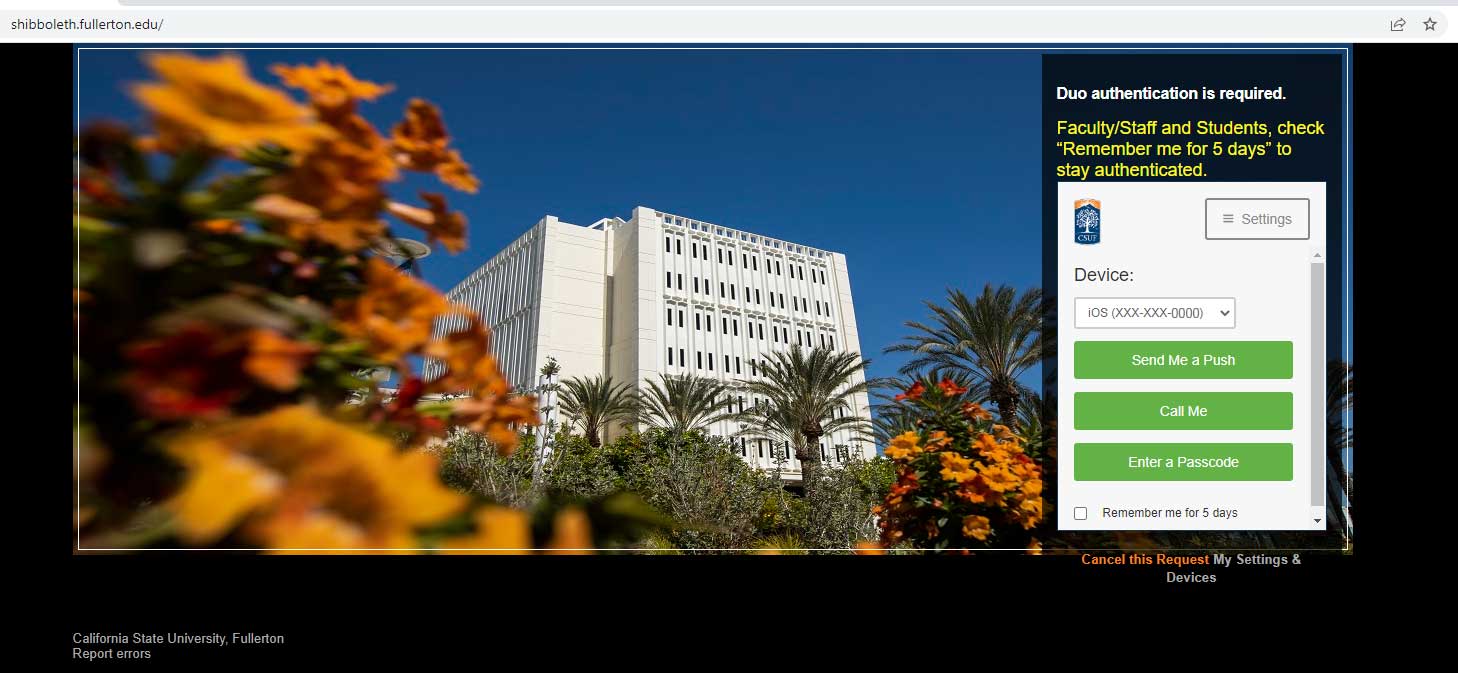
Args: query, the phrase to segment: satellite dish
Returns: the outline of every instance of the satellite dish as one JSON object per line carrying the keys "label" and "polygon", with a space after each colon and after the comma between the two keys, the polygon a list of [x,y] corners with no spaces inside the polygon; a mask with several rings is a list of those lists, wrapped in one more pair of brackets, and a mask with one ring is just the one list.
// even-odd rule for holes
{"label": "satellite dish", "polygon": [[371,251],[379,255],[393,259],[403,261],[423,258],[429,255],[431,251],[430,247],[424,243],[415,240],[395,238],[393,239],[383,238],[378,240],[370,247]]}

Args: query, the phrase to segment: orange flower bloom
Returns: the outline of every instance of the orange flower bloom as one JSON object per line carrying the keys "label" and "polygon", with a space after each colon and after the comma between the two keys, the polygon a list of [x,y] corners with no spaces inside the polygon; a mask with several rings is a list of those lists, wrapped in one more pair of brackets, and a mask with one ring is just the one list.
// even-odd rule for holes
{"label": "orange flower bloom", "polygon": [[385,227],[384,222],[377,219],[326,219],[318,208],[279,194],[267,194],[254,201],[252,207],[255,212],[281,223],[284,236],[299,241],[319,241],[343,250],[351,251],[361,249],[372,239],[383,233]]}
{"label": "orange flower bloom", "polygon": [[473,175],[457,151],[449,148],[449,138],[438,108],[422,99],[412,99],[407,109],[405,119],[394,127],[391,142],[396,161],[403,168],[416,171],[433,171],[446,184],[461,191],[476,193],[480,181]]}
{"label": "orange flower bloom", "polygon": [[578,507],[568,507],[558,512],[555,517],[553,537],[548,544],[552,551],[546,552],[550,554],[590,554],[594,547],[589,519],[585,511]]}
{"label": "orange flower bloom", "polygon": [[952,443],[952,439],[945,431],[939,430],[931,431],[925,447],[927,451],[940,451],[947,447]]}
{"label": "orange flower bloom", "polygon": [[208,219],[198,223],[197,226],[204,231],[215,234],[238,234],[244,231],[242,224],[236,220],[230,219]]}
{"label": "orange flower bloom", "polygon": [[532,545],[529,516],[524,512],[500,506],[485,506],[475,513],[476,532],[471,535],[449,539],[442,546],[444,554],[530,554]]}
{"label": "orange flower bloom", "polygon": [[893,460],[902,461],[914,458],[923,452],[922,447],[918,446],[919,437],[915,431],[908,431],[892,439],[890,444],[885,451],[885,455]]}
{"label": "orange flower bloom", "polygon": [[161,82],[133,85],[132,93],[154,116],[161,146],[166,149],[177,149],[181,144],[196,142],[227,151],[239,152],[270,142],[299,153],[332,135],[329,128],[319,123],[308,108],[297,103],[284,92],[262,84],[252,79],[242,58],[228,53],[211,60],[184,54],[166,53],[149,56],[148,63]]}
{"label": "orange flower bloom", "polygon": [[944,379],[937,385],[941,390],[943,395],[950,397],[959,395],[965,393],[968,389],[960,386],[950,379]]}
{"label": "orange flower bloom", "polygon": [[499,392],[506,383],[490,350],[490,331],[474,314],[469,314],[468,324],[465,329],[450,333],[427,344],[424,352],[427,356],[441,360],[447,369],[447,373],[429,385],[431,389],[440,392],[454,392],[478,390],[487,391],[491,394],[505,394]]}
{"label": "orange flower bloom", "polygon": [[968,481],[976,477],[977,473],[973,471],[970,460],[952,451],[945,451],[940,453],[939,458],[943,468],[940,473],[941,477],[946,480],[961,483]]}
{"label": "orange flower bloom", "polygon": [[894,401],[910,400],[914,401],[920,398],[925,393],[925,386],[919,381],[915,383],[903,393],[899,394],[894,397]]}
{"label": "orange flower bloom", "polygon": [[430,205],[427,209],[391,201],[386,208],[402,220],[423,230],[431,242],[439,241],[450,253],[457,253],[465,249],[466,223],[464,216],[458,212],[449,212],[442,194],[420,193],[421,198]]}
{"label": "orange flower bloom", "polygon": [[316,346],[291,340],[271,330],[257,329],[248,332],[248,354],[243,363],[244,370],[256,380],[276,390],[289,391],[297,387],[301,370],[311,361],[318,350]]}
{"label": "orange flower bloom", "polygon": [[962,405],[962,413],[974,421],[991,420],[992,414],[984,409],[981,405],[974,402],[967,402]]}
{"label": "orange flower bloom", "polygon": [[431,287],[397,270],[378,258],[370,258],[364,268],[365,291],[357,298],[340,303],[336,310],[338,328],[348,337],[366,342],[375,356],[388,362],[419,351],[429,339],[433,320],[452,311],[448,301]]}
{"label": "orange flower bloom", "polygon": [[394,89],[393,85],[375,83],[357,79],[344,67],[321,60],[313,66],[304,65],[292,66],[282,64],[274,65],[272,70],[286,86],[304,91],[316,107],[326,109],[350,108],[356,100],[372,101]]}
{"label": "orange flower bloom", "polygon": [[886,551],[880,544],[870,541],[862,541],[855,544],[855,554],[860,555],[885,555]]}
{"label": "orange flower bloom", "polygon": [[515,395],[499,394],[482,396],[478,392],[477,396],[460,400],[454,406],[454,418],[470,430],[486,435],[502,455],[508,455],[513,452],[517,442],[516,426],[533,426],[539,423],[535,397],[527,395]]}
{"label": "orange flower bloom", "polygon": [[166,505],[175,515],[179,536],[193,544],[212,542],[244,522],[243,536],[270,548],[395,548],[413,546],[413,529],[455,514],[466,505],[466,498],[440,485],[436,457],[422,452],[400,453],[387,439],[322,416],[309,406],[293,406],[187,434],[169,443],[166,450],[183,464],[187,476],[181,491]]}
{"label": "orange flower bloom", "polygon": [[979,515],[971,515],[963,518],[962,525],[962,535],[982,541],[986,541],[991,532],[990,521],[987,517]]}

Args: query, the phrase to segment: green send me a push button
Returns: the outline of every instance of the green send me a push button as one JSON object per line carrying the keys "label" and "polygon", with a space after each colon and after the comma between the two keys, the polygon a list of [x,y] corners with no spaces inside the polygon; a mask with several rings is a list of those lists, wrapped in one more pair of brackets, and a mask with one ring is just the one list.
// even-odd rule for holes
{"label": "green send me a push button", "polygon": [[1177,444],[1142,443],[1075,443],[1074,478],[1079,481],[1291,481],[1293,472],[1293,449],[1290,443],[1199,443]]}
{"label": "green send me a push button", "polygon": [[1290,379],[1293,374],[1293,347],[1291,341],[1077,341],[1074,345],[1074,373],[1076,379]]}
{"label": "green send me a push button", "polygon": [[1293,426],[1293,394],[1288,392],[1075,392],[1074,397],[1074,428],[1078,430],[1290,430]]}

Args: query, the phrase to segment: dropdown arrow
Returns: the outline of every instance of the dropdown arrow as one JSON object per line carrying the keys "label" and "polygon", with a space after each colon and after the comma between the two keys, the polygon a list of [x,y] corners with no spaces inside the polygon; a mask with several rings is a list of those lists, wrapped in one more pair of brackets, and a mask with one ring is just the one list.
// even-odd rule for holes
{"label": "dropdown arrow", "polygon": [[1223,310],[1220,312],[1222,316],[1227,316],[1229,315],[1229,311],[1227,310]]}
{"label": "dropdown arrow", "polygon": [[1314,522],[1319,523],[1320,523],[1321,520],[1319,519],[1313,519]]}

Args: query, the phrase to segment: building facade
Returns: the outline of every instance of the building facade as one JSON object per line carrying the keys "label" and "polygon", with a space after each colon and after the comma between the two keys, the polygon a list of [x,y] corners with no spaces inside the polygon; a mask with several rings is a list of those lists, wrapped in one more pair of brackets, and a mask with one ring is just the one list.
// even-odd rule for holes
{"label": "building facade", "polygon": [[[477,312],[493,331],[493,348],[507,377],[518,390],[537,386],[539,368],[552,356],[561,366],[560,378],[606,375],[641,389],[661,375],[689,374],[729,381],[754,381],[770,353],[786,351],[793,345],[861,352],[845,255],[638,206],[629,219],[607,218],[588,226],[570,224],[548,215],[447,293],[448,298]],[[737,423],[725,421],[710,429],[710,434],[727,437],[747,462],[766,469],[779,465],[789,479],[798,478],[799,463],[783,441],[743,437]],[[843,430],[822,438],[822,456],[830,463],[875,455],[875,447]],[[863,394],[855,396],[853,413],[870,418],[869,400]],[[757,402],[735,392],[734,409],[747,408]],[[445,332],[464,324],[457,318],[437,327]],[[427,376],[439,374],[436,363],[429,363]]]}

